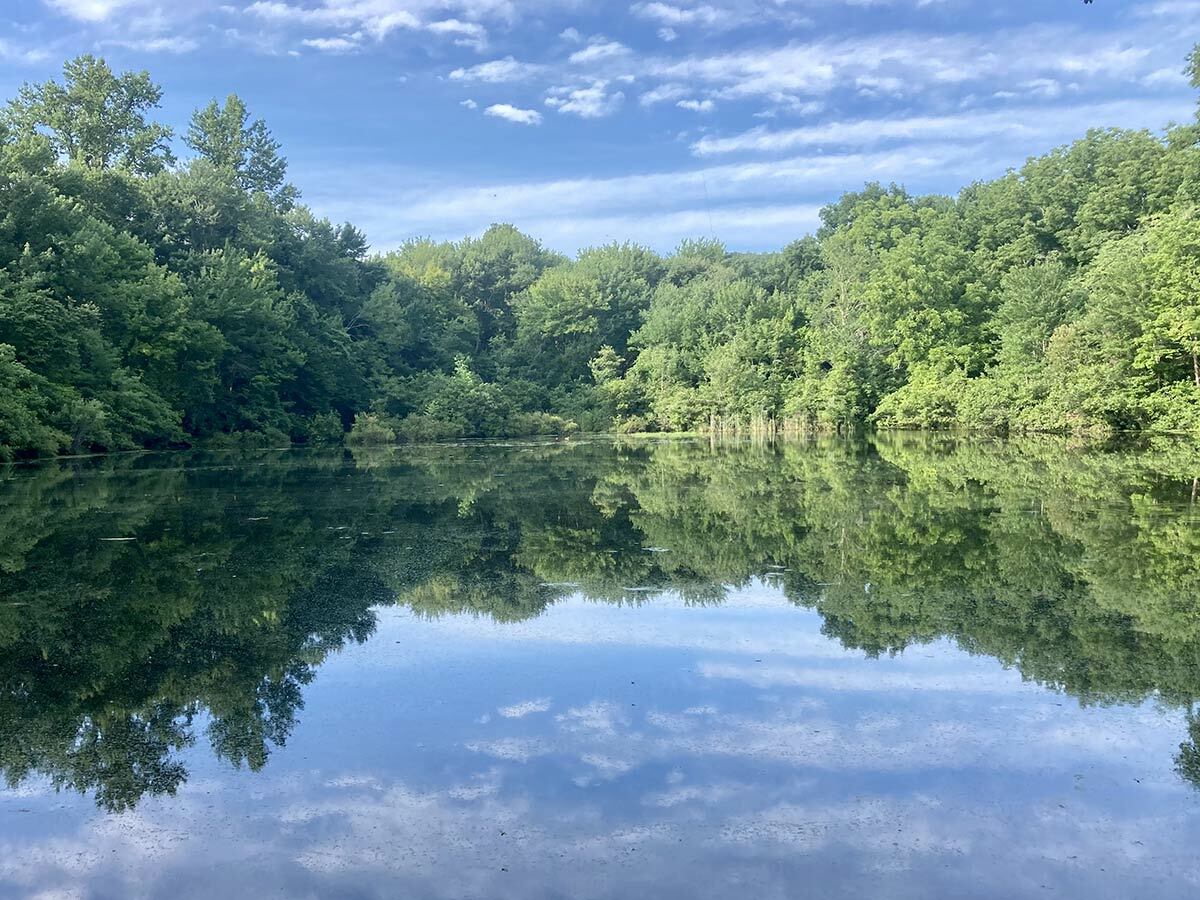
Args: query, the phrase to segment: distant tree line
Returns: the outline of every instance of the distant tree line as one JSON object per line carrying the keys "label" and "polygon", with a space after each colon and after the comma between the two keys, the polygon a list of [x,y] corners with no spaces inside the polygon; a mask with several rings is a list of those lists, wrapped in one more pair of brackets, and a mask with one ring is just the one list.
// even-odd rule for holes
{"label": "distant tree line", "polygon": [[[911,195],[899,186],[869,185],[824,208],[820,231],[771,254],[734,254],[712,241],[686,241],[668,258],[629,243],[586,249],[570,260],[505,224],[454,244],[416,240],[392,253],[372,256],[360,230],[318,218],[300,203],[278,143],[236,95],[196,111],[183,137],[191,158],[175,159],[170,128],[151,120],[162,93],[145,72],[117,74],[101,59],[84,56],[66,63],[61,80],[25,86],[0,115],[0,454],[6,457],[190,444],[368,443],[574,431],[756,431],[904,427],[1075,432],[1139,430],[1200,433],[1200,120],[1154,133],[1104,129],[952,197]],[[1199,49],[1187,69],[1200,89]]]}

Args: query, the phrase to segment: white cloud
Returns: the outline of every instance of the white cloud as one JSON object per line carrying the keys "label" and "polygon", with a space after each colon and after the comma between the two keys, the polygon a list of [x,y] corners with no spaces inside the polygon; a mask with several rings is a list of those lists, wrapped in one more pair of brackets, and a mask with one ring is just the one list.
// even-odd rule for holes
{"label": "white cloud", "polygon": [[29,48],[21,47],[0,37],[0,59],[25,64],[32,64],[42,62],[50,58],[50,52],[40,48]]}
{"label": "white cloud", "polygon": [[302,45],[323,52],[336,54],[351,52],[361,48],[358,39],[350,36],[345,37],[323,38],[304,39]]}
{"label": "white cloud", "polygon": [[53,9],[72,18],[86,22],[103,22],[109,19],[115,12],[133,5],[139,0],[47,0],[48,5]]}
{"label": "white cloud", "polygon": [[897,97],[902,96],[905,84],[903,80],[897,77],[873,75],[862,75],[855,79],[855,86],[862,96],[890,96]]}
{"label": "white cloud", "polygon": [[1152,87],[1182,88],[1188,85],[1189,80],[1182,70],[1177,67],[1168,67],[1155,70],[1142,78],[1142,83],[1147,86]]}
{"label": "white cloud", "polygon": [[488,38],[487,30],[479,23],[466,22],[456,19],[447,19],[430,23],[425,26],[425,30],[435,34],[453,36],[457,45],[470,47],[481,52],[486,47]]}
{"label": "white cloud", "polygon": [[747,3],[742,0],[726,0],[717,3],[684,1],[676,3],[654,2],[636,2],[629,9],[633,16],[661,26],[659,36],[665,31],[675,34],[679,29],[692,28],[708,33],[726,31],[767,21],[777,27],[798,28],[811,26],[814,22],[807,16],[796,12],[792,7],[796,5],[788,0],[777,0],[771,3]]}
{"label": "white cloud", "polygon": [[550,90],[545,102],[549,106],[564,114],[573,114],[586,119],[603,118],[616,112],[623,105],[624,95],[621,91],[608,92],[608,82],[604,80],[595,80],[590,85],[557,87]]}
{"label": "white cloud", "polygon": [[367,0],[328,0],[320,6],[306,7],[275,0],[257,0],[245,8],[245,13],[277,25],[292,26],[301,24],[341,28],[362,28],[379,39],[398,29],[420,29],[422,20],[402,4]]}
{"label": "white cloud", "polygon": [[149,38],[135,38],[124,40],[111,40],[101,42],[105,46],[117,46],[141,52],[181,54],[192,52],[200,46],[196,40],[180,36],[164,36]]}
{"label": "white cloud", "polygon": [[1192,17],[1200,15],[1200,0],[1160,0],[1158,2],[1140,6],[1136,10],[1137,14],[1144,16],[1179,17]]}
{"label": "white cloud", "polygon": [[687,7],[659,2],[640,2],[632,5],[630,11],[636,16],[668,26],[698,25],[713,26],[731,17],[730,11],[705,4]]}
{"label": "white cloud", "polygon": [[602,37],[591,38],[587,47],[574,53],[569,57],[569,61],[574,64],[579,65],[597,62],[627,55],[631,52],[629,48],[619,42],[606,40]]}
{"label": "white cloud", "polygon": [[474,100],[469,98],[462,101],[460,101],[460,105],[470,110],[474,110],[477,109],[478,105]]}
{"label": "white cloud", "polygon": [[542,121],[542,115],[535,110],[519,108],[509,104],[495,104],[487,108],[484,114],[491,117],[500,118],[515,123],[525,125],[540,125]]}
{"label": "white cloud", "polygon": [[639,103],[644,106],[652,106],[659,103],[675,101],[687,96],[690,92],[687,86],[675,83],[666,83],[658,86],[642,94],[639,98]]}
{"label": "white cloud", "polygon": [[495,60],[469,67],[456,69],[449,74],[451,80],[491,83],[508,83],[526,80],[538,74],[543,70],[543,66],[518,61],[511,56]]}
{"label": "white cloud", "polygon": [[[1106,82],[1120,85],[1161,68],[1165,39],[1182,46],[1191,39],[1158,27],[1127,32],[1095,33],[1078,28],[1038,25],[1004,31],[966,34],[901,32],[777,46],[753,46],[706,56],[648,58],[639,69],[642,77],[707,86],[720,97],[732,99],[784,96],[810,100],[825,96],[840,88],[863,88],[877,92],[933,95],[937,92],[955,92],[972,83],[998,84],[1041,79],[1087,79],[1092,86]],[[1196,36],[1198,28],[1181,30]]]}
{"label": "white cloud", "polygon": [[712,100],[707,99],[703,100],[689,99],[679,101],[676,105],[678,108],[695,112],[706,114],[713,112],[716,108]]}
{"label": "white cloud", "polygon": [[1088,126],[1156,127],[1178,115],[1187,105],[1177,102],[1117,101],[1053,109],[1041,108],[1014,109],[1010,108],[954,115],[933,115],[837,121],[785,130],[771,130],[760,127],[729,137],[705,137],[693,144],[693,152],[699,157],[744,152],[769,153],[793,151],[803,147],[834,146],[868,147],[896,141],[916,142],[935,141],[959,142],[1005,138],[1048,138],[1054,140],[1081,136]]}
{"label": "white cloud", "polygon": [[487,30],[482,21],[490,19],[508,20],[516,13],[509,0],[326,0],[315,6],[305,6],[280,0],[257,0],[244,9],[245,14],[278,28],[317,27],[345,30],[362,30],[379,41],[398,30],[420,31],[451,38],[459,45],[481,49],[487,44]]}

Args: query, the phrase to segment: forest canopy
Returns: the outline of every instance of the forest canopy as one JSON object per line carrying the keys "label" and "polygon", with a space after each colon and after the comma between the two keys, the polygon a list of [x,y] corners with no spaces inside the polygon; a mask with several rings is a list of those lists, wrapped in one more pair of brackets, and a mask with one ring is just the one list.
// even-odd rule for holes
{"label": "forest canopy", "polygon": [[[589,248],[568,259],[507,224],[452,244],[415,239],[394,252],[373,255],[361,230],[317,217],[301,203],[278,142],[237,95],[213,101],[192,115],[175,156],[174,131],[154,118],[163,93],[146,72],[116,73],[101,59],[84,55],[65,64],[61,79],[25,86],[0,114],[0,457],[205,444],[370,443],[586,431],[839,430],[863,426],[1070,432],[1153,431],[1200,434],[1200,120],[1152,132],[1102,129],[955,196],[914,196],[898,185],[870,184],[824,207],[819,231],[770,254],[732,254],[714,240],[685,241],[668,257],[629,243]],[[1187,66],[1200,89],[1199,51]]]}

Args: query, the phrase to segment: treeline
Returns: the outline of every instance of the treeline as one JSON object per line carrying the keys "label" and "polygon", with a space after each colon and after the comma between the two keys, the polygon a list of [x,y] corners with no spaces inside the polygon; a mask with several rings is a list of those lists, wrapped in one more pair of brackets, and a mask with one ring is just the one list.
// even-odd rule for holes
{"label": "treeline", "polygon": [[[592,248],[569,260],[507,225],[455,244],[416,240],[387,255],[371,255],[362,232],[315,217],[299,200],[277,142],[235,95],[196,111],[182,139],[189,158],[175,159],[172,131],[151,119],[162,93],[146,73],[115,74],[102,60],[86,56],[65,64],[62,80],[25,86],[0,116],[0,456],[14,456],[205,443],[255,445],[352,441],[356,443],[591,431],[842,429],[860,425],[1036,431],[1156,430],[1200,434],[1200,122],[1170,127],[1164,132],[1098,130],[997,180],[968,186],[958,197],[917,197],[896,186],[871,185],[823,209],[820,231],[773,254],[730,254],[716,241],[685,242],[668,258],[629,243]],[[1200,49],[1188,69],[1200,88]]]}

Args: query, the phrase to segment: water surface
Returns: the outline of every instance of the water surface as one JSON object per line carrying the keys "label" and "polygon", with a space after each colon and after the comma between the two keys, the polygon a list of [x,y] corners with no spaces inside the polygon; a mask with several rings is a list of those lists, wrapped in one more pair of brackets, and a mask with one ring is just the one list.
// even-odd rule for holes
{"label": "water surface", "polygon": [[1200,886],[1200,526],[1200,454],[1172,443],[1113,452],[1052,440],[1006,443],[893,436],[874,440],[713,447],[701,442],[526,444],[427,448],[362,454],[151,455],[11,468],[0,479],[0,884],[2,897],[704,898],[743,897],[1194,898]]}

